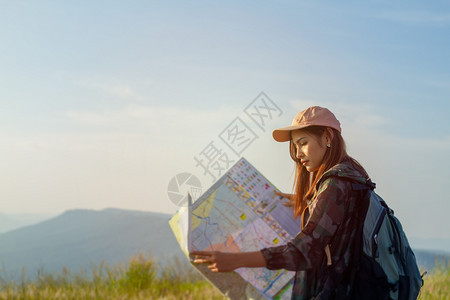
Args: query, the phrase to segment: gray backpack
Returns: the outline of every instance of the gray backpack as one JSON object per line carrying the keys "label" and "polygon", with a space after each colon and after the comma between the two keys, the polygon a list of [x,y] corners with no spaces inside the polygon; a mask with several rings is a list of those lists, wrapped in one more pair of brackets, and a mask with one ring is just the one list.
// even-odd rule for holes
{"label": "gray backpack", "polygon": [[350,278],[350,282],[344,298],[357,299],[417,299],[421,288],[423,284],[423,280],[418,268],[415,256],[411,249],[406,236],[399,221],[383,199],[374,192],[375,184],[369,180],[365,186],[356,182],[352,184],[354,190],[366,191],[361,207],[357,210],[357,234],[354,246],[354,261]]}

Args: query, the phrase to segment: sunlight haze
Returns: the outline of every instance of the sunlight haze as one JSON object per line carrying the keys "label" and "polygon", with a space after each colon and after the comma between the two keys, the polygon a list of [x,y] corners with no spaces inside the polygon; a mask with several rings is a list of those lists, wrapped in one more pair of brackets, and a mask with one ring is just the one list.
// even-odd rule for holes
{"label": "sunlight haze", "polygon": [[[188,172],[200,178],[203,192],[214,182],[193,160],[213,141],[220,145],[220,134],[239,116],[255,133],[255,140],[241,154],[282,191],[291,192],[294,166],[289,156],[287,143],[276,143],[270,135],[273,129],[290,125],[295,114],[313,104],[329,108],[340,121],[349,154],[361,162],[377,186],[377,191],[390,205],[402,222],[409,237],[450,239],[449,196],[446,191],[450,184],[450,121],[450,5],[444,2],[427,3],[420,1],[393,3],[386,1],[351,2],[315,1],[226,1],[115,1],[1,1],[0,18],[0,102],[0,183],[1,213],[57,214],[73,208],[101,209],[111,207],[159,212],[173,214],[178,208],[168,197],[168,182],[179,173]],[[244,109],[263,92],[280,110],[259,127],[246,116]],[[240,157],[221,144],[223,152],[235,161]]]}

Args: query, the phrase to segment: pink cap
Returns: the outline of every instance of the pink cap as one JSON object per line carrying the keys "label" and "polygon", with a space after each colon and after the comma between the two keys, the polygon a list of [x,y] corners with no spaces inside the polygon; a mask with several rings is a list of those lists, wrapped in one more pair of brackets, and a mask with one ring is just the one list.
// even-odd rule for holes
{"label": "pink cap", "polygon": [[324,108],[317,106],[313,106],[304,110],[297,114],[293,121],[291,126],[275,129],[272,134],[274,139],[279,142],[285,142],[290,140],[290,132],[294,130],[300,129],[311,126],[323,126],[333,128],[341,132],[340,122],[336,118],[334,114],[326,108]]}

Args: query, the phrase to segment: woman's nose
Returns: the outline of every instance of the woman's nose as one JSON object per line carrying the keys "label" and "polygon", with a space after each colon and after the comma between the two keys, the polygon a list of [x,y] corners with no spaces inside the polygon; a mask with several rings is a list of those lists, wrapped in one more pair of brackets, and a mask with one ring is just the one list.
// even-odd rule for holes
{"label": "woman's nose", "polygon": [[305,155],[299,150],[301,149],[297,149],[296,155],[299,160],[301,158]]}

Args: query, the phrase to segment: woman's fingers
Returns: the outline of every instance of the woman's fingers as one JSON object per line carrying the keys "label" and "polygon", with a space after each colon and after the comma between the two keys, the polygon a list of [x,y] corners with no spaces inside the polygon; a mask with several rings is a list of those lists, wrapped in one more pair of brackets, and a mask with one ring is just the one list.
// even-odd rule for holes
{"label": "woman's fingers", "polygon": [[294,206],[293,202],[289,201],[290,202],[284,202],[281,204],[287,207],[293,207]]}
{"label": "woman's fingers", "polygon": [[213,272],[227,272],[232,271],[236,268],[234,265],[235,260],[234,256],[235,254],[230,253],[226,253],[218,251],[196,251],[189,253],[195,256],[193,263],[204,263],[208,264],[208,268]]}
{"label": "woman's fingers", "polygon": [[275,190],[274,193],[280,196],[284,197],[289,196],[289,194],[280,192],[280,191]]}
{"label": "woman's fingers", "polygon": [[210,260],[202,258],[195,258],[193,262],[196,263],[209,263],[210,261]]}
{"label": "woman's fingers", "polygon": [[275,190],[274,193],[279,196],[283,196],[283,193],[280,192]]}
{"label": "woman's fingers", "polygon": [[279,196],[289,199],[291,201],[285,202],[284,202],[281,204],[287,207],[291,207],[295,205],[293,203],[292,200],[292,195],[290,194],[283,193],[275,190],[274,193]]}
{"label": "woman's fingers", "polygon": [[293,198],[292,197],[292,195],[290,194],[280,192],[275,190],[274,193],[279,196],[289,199]]}
{"label": "woman's fingers", "polygon": [[210,256],[214,254],[214,252],[210,251],[194,251],[189,253],[192,255],[205,256]]}
{"label": "woman's fingers", "polygon": [[213,256],[214,252],[206,251],[194,251],[189,254],[191,255],[195,255],[193,263],[206,263],[211,262],[212,254]]}
{"label": "woman's fingers", "polygon": [[194,263],[200,263],[198,264],[204,263],[208,264],[208,268],[213,272],[219,272],[219,268],[218,265],[219,263],[217,255],[219,254],[219,252],[213,251],[195,251],[190,253],[192,254],[190,255],[195,255]]}

